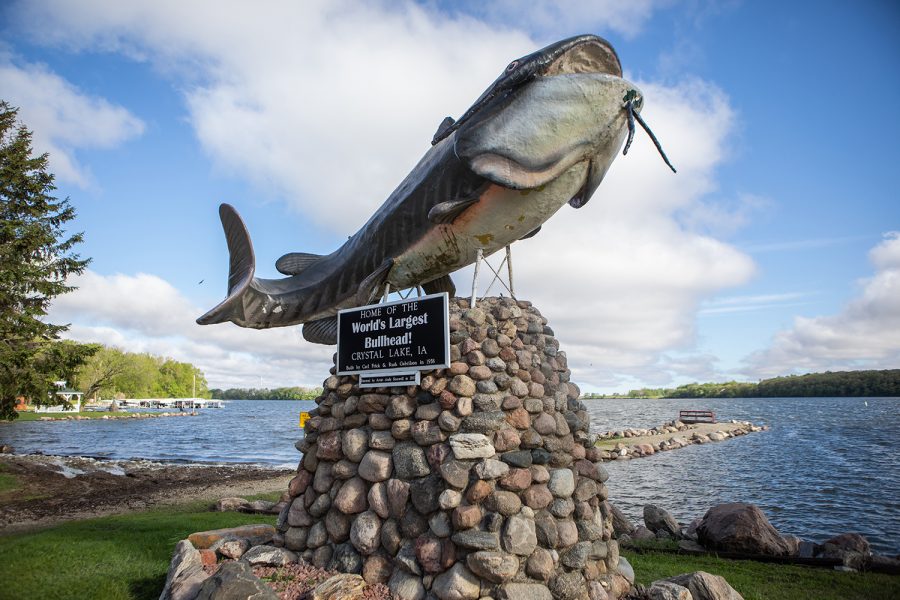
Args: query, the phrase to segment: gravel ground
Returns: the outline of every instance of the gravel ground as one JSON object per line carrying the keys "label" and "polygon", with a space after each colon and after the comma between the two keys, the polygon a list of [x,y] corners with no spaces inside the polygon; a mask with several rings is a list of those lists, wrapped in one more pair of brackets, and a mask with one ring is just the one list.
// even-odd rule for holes
{"label": "gravel ground", "polygon": [[0,473],[15,476],[17,488],[0,493],[0,533],[23,531],[66,521],[128,512],[200,499],[214,500],[229,496],[243,496],[285,490],[294,471],[239,465],[176,465],[142,461],[107,461],[78,457],[0,454]]}

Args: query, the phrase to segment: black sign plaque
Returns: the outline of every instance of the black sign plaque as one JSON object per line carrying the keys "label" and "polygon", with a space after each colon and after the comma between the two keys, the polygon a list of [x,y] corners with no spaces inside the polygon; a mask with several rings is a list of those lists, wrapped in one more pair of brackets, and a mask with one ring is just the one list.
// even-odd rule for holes
{"label": "black sign plaque", "polygon": [[449,300],[447,292],[403,300],[354,308],[338,311],[337,375],[343,375],[378,372],[428,370],[449,367]]}

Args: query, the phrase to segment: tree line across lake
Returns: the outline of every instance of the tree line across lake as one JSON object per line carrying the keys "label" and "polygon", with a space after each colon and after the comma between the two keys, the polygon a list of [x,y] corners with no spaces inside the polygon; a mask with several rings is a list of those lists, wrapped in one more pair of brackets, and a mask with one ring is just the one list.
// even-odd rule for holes
{"label": "tree line across lake", "polygon": [[321,387],[316,388],[296,387],[282,387],[273,389],[263,388],[232,388],[225,390],[215,388],[208,391],[211,397],[216,399],[229,400],[247,399],[252,400],[313,400],[319,396],[323,391]]}
{"label": "tree line across lake", "polygon": [[602,394],[590,393],[582,396],[587,399],[616,398],[741,398],[764,397],[874,397],[879,396],[900,397],[900,369],[813,373],[802,375],[791,375],[762,380],[757,383],[741,382],[693,383],[671,388],[642,388],[623,394]]}

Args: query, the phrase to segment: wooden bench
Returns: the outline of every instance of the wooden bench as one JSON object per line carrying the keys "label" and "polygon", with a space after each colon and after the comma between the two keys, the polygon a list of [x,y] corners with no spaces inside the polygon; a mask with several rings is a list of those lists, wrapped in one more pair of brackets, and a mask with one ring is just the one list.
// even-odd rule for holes
{"label": "wooden bench", "polygon": [[705,410],[681,410],[679,413],[678,420],[683,423],[687,424],[702,423],[716,423],[715,413],[713,411]]}

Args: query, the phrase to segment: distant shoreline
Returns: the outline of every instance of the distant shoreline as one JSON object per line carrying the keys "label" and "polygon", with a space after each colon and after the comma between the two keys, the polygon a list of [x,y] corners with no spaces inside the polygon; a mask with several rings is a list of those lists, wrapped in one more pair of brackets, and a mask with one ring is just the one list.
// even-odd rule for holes
{"label": "distant shoreline", "polygon": [[813,373],[779,377],[761,380],[757,383],[731,381],[725,382],[691,383],[672,388],[643,388],[629,391],[623,394],[583,394],[581,399],[695,399],[718,398],[741,398],[850,397],[859,398],[900,397],[900,369]]}
{"label": "distant shoreline", "polygon": [[789,396],[780,395],[770,396],[698,396],[691,397],[671,396],[643,396],[586,394],[578,398],[583,401],[598,400],[705,400],[752,400],[778,398],[791,399],[843,398],[873,399],[880,398],[892,398],[900,400],[900,394],[896,395],[885,395],[881,396],[873,395],[826,395],[804,396],[799,395]]}

